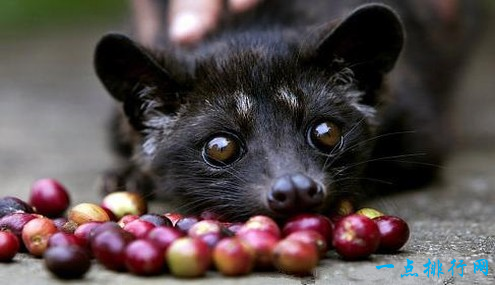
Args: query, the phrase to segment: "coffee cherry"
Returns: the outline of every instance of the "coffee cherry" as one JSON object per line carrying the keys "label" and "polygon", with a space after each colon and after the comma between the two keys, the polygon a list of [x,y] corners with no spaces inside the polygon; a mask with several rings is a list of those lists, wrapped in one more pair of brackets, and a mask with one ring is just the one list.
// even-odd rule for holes
{"label": "coffee cherry", "polygon": [[20,249],[20,244],[19,240],[13,233],[6,231],[0,231],[0,262],[7,262],[11,261]]}
{"label": "coffee cherry", "polygon": [[156,227],[155,226],[155,225],[149,222],[143,220],[137,219],[126,224],[123,228],[126,231],[134,235],[137,239],[143,238],[147,235],[149,231]]}
{"label": "coffee cherry", "polygon": [[252,230],[264,231],[278,238],[282,237],[281,236],[281,232],[280,229],[277,224],[274,220],[266,216],[265,216],[260,215],[249,218],[246,222],[238,231],[238,234],[242,235],[245,232]]}
{"label": "coffee cherry", "polygon": [[220,273],[227,276],[236,276],[245,275],[251,272],[254,266],[255,258],[255,253],[253,249],[236,237],[223,238],[215,247],[213,251],[213,262]]}
{"label": "coffee cherry", "polygon": [[0,218],[1,218],[7,215],[17,213],[33,213],[34,211],[30,205],[23,201],[15,197],[7,196],[0,198]]}
{"label": "coffee cherry", "polygon": [[78,246],[65,246],[52,247],[46,250],[43,256],[44,258],[46,268],[56,276],[56,277],[64,279],[74,279],[81,278],[89,270],[91,263],[90,259],[85,250]]}
{"label": "coffee cherry", "polygon": [[205,234],[212,233],[220,233],[222,230],[222,226],[219,221],[211,220],[201,220],[191,226],[188,231],[188,235],[192,237],[198,237]]}
{"label": "coffee cherry", "polygon": [[371,208],[363,208],[359,210],[354,214],[356,214],[363,215],[371,219],[373,219],[377,217],[383,216],[385,214],[375,209]]}
{"label": "coffee cherry", "polygon": [[172,226],[172,222],[166,217],[158,214],[150,213],[149,214],[145,214],[139,217],[140,220],[143,220],[151,223],[155,225],[156,226],[167,226],[171,227]]}
{"label": "coffee cherry", "polygon": [[337,207],[337,213],[341,216],[346,216],[352,214],[354,211],[354,203],[352,200],[346,199],[341,199],[338,204]]}
{"label": "coffee cherry", "polygon": [[266,231],[252,230],[236,235],[239,239],[254,250],[255,254],[255,265],[259,268],[264,269],[268,269],[272,267],[272,261],[271,252],[278,242],[279,238]]}
{"label": "coffee cherry", "polygon": [[169,213],[165,213],[164,216],[169,219],[174,227],[175,227],[177,222],[182,218],[182,215],[178,213],[173,213],[167,212]]}
{"label": "coffee cherry", "polygon": [[[399,250],[409,239],[409,229],[407,223],[398,217],[388,216],[374,209],[364,208],[353,214],[346,213],[353,208],[351,204],[344,204],[335,214],[335,229],[329,218],[319,214],[310,213],[300,214],[289,219],[281,230],[272,218],[260,215],[251,217],[244,223],[219,222],[217,213],[203,212],[201,217],[180,215],[175,213],[157,214],[143,214],[148,210],[131,197],[134,193],[123,192],[109,198],[100,206],[89,203],[82,203],[69,210],[68,219],[61,217],[51,220],[41,215],[28,213],[30,206],[15,197],[0,198],[0,212],[8,213],[0,219],[0,262],[10,261],[24,244],[33,256],[45,256],[46,267],[57,277],[66,279],[82,277],[89,269],[91,254],[107,269],[118,271],[127,270],[136,275],[156,275],[163,272],[166,261],[172,275],[179,277],[198,277],[204,275],[213,261],[221,275],[236,276],[248,274],[256,267],[263,270],[275,268],[282,272],[298,276],[311,274],[317,266],[319,259],[325,256],[329,246],[333,245],[341,258],[349,260],[362,259],[377,251],[392,252]],[[32,196],[30,200],[37,209],[42,209],[44,193],[41,189],[63,187],[52,179],[44,179],[33,184]],[[109,222],[114,210],[121,215],[118,222]],[[59,216],[61,210],[57,213],[40,210],[51,217]],[[21,241],[14,235],[19,234]]]}
{"label": "coffee cherry", "polygon": [[226,228],[231,234],[229,235],[234,235],[238,233],[243,226],[245,224],[241,223],[237,222],[238,223],[223,223],[224,228]]}
{"label": "coffee cherry", "polygon": [[30,254],[37,257],[41,257],[45,251],[48,245],[48,241],[51,236],[58,231],[54,223],[50,219],[46,218],[35,218],[26,223],[23,228],[22,233],[22,239],[25,246]]}
{"label": "coffee cherry", "polygon": [[123,228],[124,226],[130,222],[131,222],[140,218],[138,215],[126,215],[119,219],[117,223],[119,224],[119,226]]}
{"label": "coffee cherry", "polygon": [[378,227],[374,221],[362,215],[353,214],[342,218],[335,226],[333,241],[333,245],[339,255],[348,260],[354,260],[366,258],[377,250],[380,242],[380,235]]}
{"label": "coffee cherry", "polygon": [[109,209],[102,206],[101,208],[106,212],[109,217],[110,222],[111,221],[113,221],[117,222],[118,220],[118,219],[113,212]]}
{"label": "coffee cherry", "polygon": [[311,274],[317,265],[319,260],[319,256],[316,248],[314,245],[295,239],[284,239],[275,246],[272,253],[272,258],[274,266],[280,271],[292,275],[307,275]]}
{"label": "coffee cherry", "polygon": [[206,243],[207,243],[210,248],[213,248],[224,236],[223,232],[224,230],[220,222],[213,220],[202,220],[191,226],[188,232],[188,234],[190,237],[202,239]]}
{"label": "coffee cherry", "polygon": [[144,215],[147,211],[147,203],[145,199],[140,195],[136,193],[132,192],[113,192],[104,197],[102,201],[101,206],[108,209],[113,212],[117,219],[119,219],[126,215]]}
{"label": "coffee cherry", "polygon": [[116,271],[121,271],[125,270],[125,248],[134,238],[131,234],[123,230],[109,229],[98,234],[92,239],[91,246],[92,252],[96,259],[103,265],[108,269]]}
{"label": "coffee cherry", "polygon": [[[19,240],[20,241],[22,241],[22,231],[25,224],[31,220],[37,218],[38,216],[33,214],[27,213],[15,213],[7,215],[0,219],[0,231],[8,231],[13,233]],[[23,245],[21,242],[21,247],[22,249]]]}
{"label": "coffee cherry", "polygon": [[61,216],[70,205],[70,198],[68,193],[64,186],[57,181],[56,180],[47,178],[48,179],[42,179],[35,181],[31,187],[30,197],[29,202],[36,210],[36,212],[48,217],[57,217]]}
{"label": "coffee cherry", "polygon": [[354,213],[354,202],[348,199],[340,199],[336,204],[335,208],[332,209],[328,215],[329,219],[334,223],[335,223],[343,217],[351,214]]}
{"label": "coffee cherry", "polygon": [[113,230],[121,231],[123,230],[116,222],[108,221],[106,222],[99,222],[96,227],[92,228],[91,229],[89,233],[89,238],[90,244],[93,240],[97,235],[106,231]]}
{"label": "coffee cherry", "polygon": [[393,252],[397,251],[404,246],[404,244],[408,241],[410,233],[408,225],[405,221],[398,217],[392,216],[385,216],[385,215],[372,219],[377,224],[380,234],[380,244],[378,250],[380,252]]}
{"label": "coffee cherry", "polygon": [[89,203],[82,203],[75,206],[71,209],[68,214],[68,219],[74,222],[79,225],[89,222],[105,222],[110,221],[110,218],[104,209],[99,206],[95,204]]}
{"label": "coffee cherry", "polygon": [[205,234],[199,237],[197,237],[208,245],[210,249],[212,249],[217,245],[220,240],[224,238],[224,235],[221,233],[207,233],[209,234]]}
{"label": "coffee cherry", "polygon": [[176,228],[187,234],[190,228],[195,224],[201,220],[197,217],[193,216],[184,216],[177,221],[175,225]]}
{"label": "coffee cherry", "polygon": [[172,274],[177,277],[183,277],[190,278],[203,276],[206,272],[211,262],[211,253],[207,244],[200,239],[188,237],[183,237],[173,242],[168,249],[166,253],[167,264]]}
{"label": "coffee cherry", "polygon": [[81,242],[81,244],[85,247],[89,249],[90,245],[91,235],[90,235],[92,230],[103,223],[99,222],[89,222],[84,224],[80,225],[75,229],[74,234]]}
{"label": "coffee cherry", "polygon": [[184,236],[185,234],[177,229],[176,228],[160,226],[161,227],[156,227],[150,230],[145,237],[145,239],[150,241],[156,245],[162,252],[166,251],[170,245],[172,243],[176,240]]}
{"label": "coffee cherry", "polygon": [[328,245],[324,237],[319,233],[315,231],[311,230],[304,230],[302,231],[297,231],[292,233],[285,238],[286,239],[292,239],[296,240],[315,246],[318,252],[320,257],[323,258],[328,250]]}
{"label": "coffee cherry", "polygon": [[135,240],[128,244],[125,250],[125,263],[127,270],[134,274],[147,276],[160,274],[164,269],[165,260],[163,252],[154,244],[150,241],[146,240]]}
{"label": "coffee cherry", "polygon": [[328,244],[331,244],[332,238],[333,226],[331,221],[326,217],[322,215],[318,214],[299,214],[289,219],[284,226],[282,231],[284,236],[288,236],[290,234],[294,232],[305,230],[312,230],[317,232],[321,234],[326,240]]}
{"label": "coffee cherry", "polygon": [[63,246],[76,246],[83,247],[85,246],[84,242],[75,235],[74,234],[70,234],[63,232],[57,232],[50,236],[48,240],[48,247]]}

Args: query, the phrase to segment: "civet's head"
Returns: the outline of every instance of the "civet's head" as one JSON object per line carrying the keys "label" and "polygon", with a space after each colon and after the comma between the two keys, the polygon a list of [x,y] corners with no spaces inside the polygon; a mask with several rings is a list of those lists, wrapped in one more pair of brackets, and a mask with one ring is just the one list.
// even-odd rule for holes
{"label": "civet's head", "polygon": [[183,211],[196,212],[208,209],[231,219],[242,219],[255,214],[263,214],[280,217],[300,211],[326,211],[338,196],[355,194],[359,187],[362,169],[370,153],[376,116],[374,107],[384,75],[392,69],[402,48],[403,35],[401,22],[393,11],[383,5],[367,5],[359,8],[340,22],[328,24],[302,33],[273,32],[249,34],[211,45],[191,65],[181,66],[181,60],[166,52],[153,53],[121,35],[107,35],[99,43],[96,52],[95,63],[98,76],[114,98],[121,102],[130,123],[142,136],[138,153],[141,162],[150,167],[157,179],[157,194],[166,193]]}

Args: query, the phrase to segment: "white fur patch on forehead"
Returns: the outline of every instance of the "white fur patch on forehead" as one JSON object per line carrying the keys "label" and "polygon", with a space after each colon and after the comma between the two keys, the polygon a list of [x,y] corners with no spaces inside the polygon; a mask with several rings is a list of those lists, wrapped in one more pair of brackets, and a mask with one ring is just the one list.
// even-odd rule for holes
{"label": "white fur patch on forehead", "polygon": [[234,94],[235,98],[236,108],[236,112],[242,117],[249,117],[252,112],[253,106],[253,102],[251,98],[245,94],[239,91]]}
{"label": "white fur patch on forehead", "polygon": [[299,107],[299,101],[296,95],[295,95],[287,89],[285,88],[280,88],[277,93],[276,96],[277,101],[278,101],[293,110],[297,110]]}

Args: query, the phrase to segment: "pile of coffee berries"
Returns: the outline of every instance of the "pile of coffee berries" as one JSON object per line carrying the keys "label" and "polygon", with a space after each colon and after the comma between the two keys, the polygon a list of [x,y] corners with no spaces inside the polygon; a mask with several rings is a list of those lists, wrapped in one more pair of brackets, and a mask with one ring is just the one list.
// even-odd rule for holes
{"label": "pile of coffee berries", "polygon": [[90,268],[92,258],[109,270],[120,272],[126,271],[141,276],[158,275],[168,273],[181,278],[201,277],[209,270],[214,269],[226,276],[242,276],[256,270],[277,270],[284,273],[299,276],[312,274],[321,259],[327,258],[328,249],[333,249],[345,260],[355,260],[367,258],[375,252],[397,252],[409,239],[409,229],[407,223],[398,217],[386,215],[374,209],[364,208],[354,213],[351,204],[344,202],[335,214],[328,216],[312,213],[298,214],[278,224],[272,218],[260,215],[252,217],[243,223],[231,223],[219,220],[217,214],[207,211],[199,216],[183,216],[177,213],[149,214],[146,201],[138,194],[127,192],[117,192],[107,195],[100,204],[80,203],[70,208],[70,197],[65,187],[54,179],[40,179],[33,184],[28,203],[14,197],[0,197],[0,262],[10,262],[20,250],[37,257],[42,257],[47,269],[57,277],[65,279],[82,278]]}

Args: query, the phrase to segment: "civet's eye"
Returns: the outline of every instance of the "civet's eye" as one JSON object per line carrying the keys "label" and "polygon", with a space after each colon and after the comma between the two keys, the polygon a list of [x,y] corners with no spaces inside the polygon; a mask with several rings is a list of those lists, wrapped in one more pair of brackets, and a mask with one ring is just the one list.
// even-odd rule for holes
{"label": "civet's eye", "polygon": [[337,146],[341,144],[342,138],[342,133],[340,127],[336,124],[330,121],[320,121],[313,125],[312,125],[308,132],[308,136],[309,142],[312,146],[323,152],[327,153],[333,150]]}
{"label": "civet's eye", "polygon": [[214,137],[207,141],[204,147],[203,152],[203,158],[205,162],[212,166],[219,167],[224,167],[236,161],[241,157],[242,153],[242,145],[240,141],[236,136],[229,134],[221,134]]}

